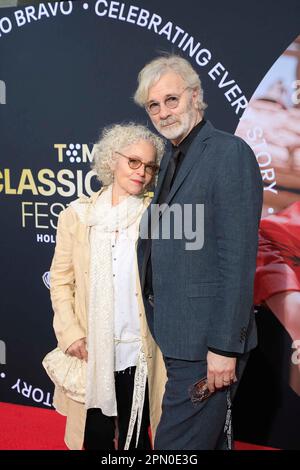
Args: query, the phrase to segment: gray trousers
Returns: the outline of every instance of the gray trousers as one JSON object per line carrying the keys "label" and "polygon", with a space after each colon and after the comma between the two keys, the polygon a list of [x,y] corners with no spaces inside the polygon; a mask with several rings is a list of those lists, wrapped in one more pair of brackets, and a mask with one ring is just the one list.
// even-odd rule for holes
{"label": "gray trousers", "polygon": [[[230,449],[232,441],[231,416],[230,403],[236,392],[241,377],[250,354],[245,354],[238,359],[237,366],[237,374],[238,382],[225,389],[219,390],[204,401],[196,405],[191,402],[189,391],[191,385],[207,375],[207,361],[188,361],[169,358],[164,358],[168,378],[162,405],[162,415],[157,430],[154,446],[155,450],[199,450]],[[225,422],[228,430],[225,430]]]}

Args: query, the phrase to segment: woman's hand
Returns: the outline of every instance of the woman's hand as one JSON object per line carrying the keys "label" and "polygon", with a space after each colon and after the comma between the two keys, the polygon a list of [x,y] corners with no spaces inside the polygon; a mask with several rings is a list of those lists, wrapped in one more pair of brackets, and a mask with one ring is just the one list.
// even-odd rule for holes
{"label": "woman's hand", "polygon": [[68,354],[72,356],[75,356],[80,359],[87,361],[88,357],[88,353],[86,347],[86,338],[84,337],[72,343],[66,351],[66,354]]}

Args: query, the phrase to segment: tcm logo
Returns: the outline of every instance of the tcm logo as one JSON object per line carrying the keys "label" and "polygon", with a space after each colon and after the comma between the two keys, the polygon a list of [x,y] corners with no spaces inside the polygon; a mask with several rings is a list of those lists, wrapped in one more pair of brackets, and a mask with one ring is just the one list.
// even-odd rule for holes
{"label": "tcm logo", "polygon": [[44,273],[42,277],[44,284],[49,290],[50,288],[50,272],[48,271]]}
{"label": "tcm logo", "polygon": [[0,80],[0,104],[6,104],[6,85],[4,81]]}
{"label": "tcm logo", "polygon": [[73,164],[92,162],[94,150],[94,143],[91,151],[87,144],[73,143],[68,144],[54,144],[54,148],[57,152],[58,163],[63,163],[67,162]]}

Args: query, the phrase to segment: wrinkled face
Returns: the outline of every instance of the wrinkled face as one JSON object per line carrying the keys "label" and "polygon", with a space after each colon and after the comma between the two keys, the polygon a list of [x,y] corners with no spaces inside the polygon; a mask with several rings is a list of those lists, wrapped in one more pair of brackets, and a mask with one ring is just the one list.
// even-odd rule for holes
{"label": "wrinkled face", "polygon": [[[156,149],[149,141],[139,140],[141,141],[125,147],[120,150],[120,154],[116,151],[116,160],[112,167],[114,178],[113,187],[115,192],[120,196],[137,195],[141,193],[145,188],[152,181],[153,177],[145,167],[145,165],[155,166],[156,162]],[[129,166],[137,166],[137,161],[144,163],[138,168],[134,169]]]}
{"label": "wrinkled face", "polygon": [[[168,72],[159,79],[153,86],[149,88],[147,103],[146,103],[148,110],[154,102],[159,104],[159,112],[154,115],[148,111],[149,116],[153,124],[159,133],[171,141],[174,145],[178,145],[201,119],[198,107],[198,89],[187,88],[185,81],[176,72]],[[175,98],[178,104],[175,108],[171,108],[166,105]]]}

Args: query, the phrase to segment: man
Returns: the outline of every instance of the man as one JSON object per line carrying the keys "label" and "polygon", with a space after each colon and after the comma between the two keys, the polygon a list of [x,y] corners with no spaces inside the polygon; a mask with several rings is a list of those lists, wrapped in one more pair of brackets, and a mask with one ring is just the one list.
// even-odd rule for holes
{"label": "man", "polygon": [[[204,117],[203,93],[198,75],[185,59],[174,55],[155,59],[140,71],[135,100],[137,104],[144,106],[155,128],[172,143],[172,150],[163,157],[157,185],[151,208],[164,204],[157,218],[152,216],[151,222],[143,221],[142,228],[148,224],[155,233],[150,240],[141,234],[138,249],[139,267],[148,323],[155,339],[163,353],[168,377],[162,407],[162,415],[155,439],[154,449],[223,449],[231,447],[230,405],[250,350],[256,346],[256,330],[252,302],[257,246],[257,235],[262,203],[262,181],[255,157],[249,146],[239,138],[215,129]],[[171,220],[170,209],[181,207],[184,220],[186,204],[192,206],[192,220],[197,233],[204,230],[204,245],[195,249],[186,246],[188,239],[184,231],[181,239],[171,230],[170,237],[157,236],[170,221],[171,229],[178,229]],[[191,399],[191,386],[206,376],[210,398],[195,404]],[[204,207],[204,218],[201,225],[195,214],[202,203]],[[182,220],[182,227],[190,221]],[[153,217],[158,220],[154,228]],[[164,210],[167,204],[170,210]]]}

